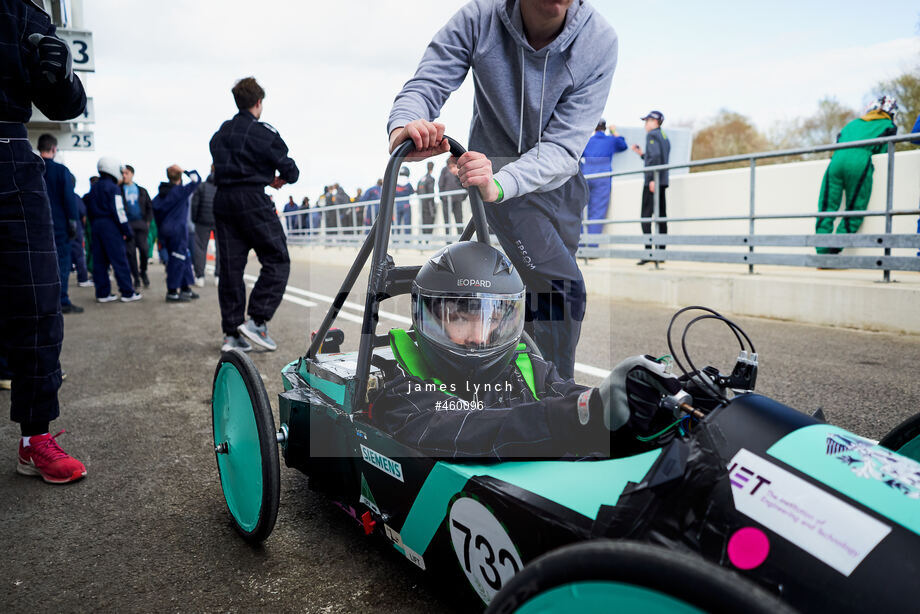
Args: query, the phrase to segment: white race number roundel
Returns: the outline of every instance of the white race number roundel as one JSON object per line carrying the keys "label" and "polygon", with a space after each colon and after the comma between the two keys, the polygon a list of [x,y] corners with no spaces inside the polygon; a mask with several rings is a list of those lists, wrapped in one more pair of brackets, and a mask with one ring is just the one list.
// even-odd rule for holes
{"label": "white race number roundel", "polygon": [[494,596],[523,566],[517,550],[504,528],[487,507],[471,497],[462,497],[455,500],[451,507],[448,520],[453,547],[461,567],[470,583],[485,603],[489,603]]}

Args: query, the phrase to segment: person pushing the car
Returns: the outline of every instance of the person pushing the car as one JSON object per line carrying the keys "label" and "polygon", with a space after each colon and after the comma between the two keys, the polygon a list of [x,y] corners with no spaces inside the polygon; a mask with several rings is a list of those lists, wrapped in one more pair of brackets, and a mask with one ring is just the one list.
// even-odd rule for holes
{"label": "person pushing the car", "polygon": [[529,351],[521,341],[525,314],[524,283],[510,260],[496,248],[477,242],[462,242],[440,249],[418,272],[411,290],[413,335],[401,329],[390,330],[390,343],[394,359],[383,364],[384,384],[370,400],[369,418],[400,441],[432,456],[452,458],[560,457],[566,455],[610,454],[611,432],[640,435],[656,432],[676,418],[671,411],[658,409],[663,396],[678,394],[681,387],[676,377],[665,372],[664,365],[647,357],[633,357],[620,364],[597,388],[589,388],[562,377],[552,363]]}
{"label": "person pushing the car", "polygon": [[581,224],[581,213],[588,200],[587,184],[579,169],[579,159],[605,107],[617,59],[617,36],[612,27],[585,0],[473,0],[460,9],[429,43],[416,72],[395,99],[387,125],[391,152],[401,143],[411,138],[417,151],[409,159],[419,159],[448,152],[444,124],[433,123],[450,94],[460,86],[471,68],[474,74],[475,99],[468,152],[458,159],[459,178],[464,187],[476,186],[486,204],[487,220],[528,285],[528,321],[532,321],[535,342],[564,378],[573,378],[575,350],[580,334],[586,299],[584,281],[575,259]]}

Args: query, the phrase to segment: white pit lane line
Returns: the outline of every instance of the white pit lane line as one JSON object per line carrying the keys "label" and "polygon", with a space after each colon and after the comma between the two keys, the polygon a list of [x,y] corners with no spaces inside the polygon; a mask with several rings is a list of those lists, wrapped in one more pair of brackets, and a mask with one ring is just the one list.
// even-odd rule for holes
{"label": "white pit lane line", "polygon": [[[318,306],[318,304],[292,295],[294,294],[314,299],[332,305],[333,297],[288,285],[283,299],[308,308]],[[352,322],[363,323],[362,317],[345,311],[346,307],[363,313],[364,306],[355,302],[345,301],[343,308],[337,316]],[[603,378],[609,374],[610,370],[575,362],[574,370],[588,375]],[[403,324],[411,324],[411,319],[392,312],[381,310],[378,313],[381,318],[385,318]],[[244,279],[253,283],[257,280],[256,276],[245,274]],[[252,283],[246,285],[252,286]]]}

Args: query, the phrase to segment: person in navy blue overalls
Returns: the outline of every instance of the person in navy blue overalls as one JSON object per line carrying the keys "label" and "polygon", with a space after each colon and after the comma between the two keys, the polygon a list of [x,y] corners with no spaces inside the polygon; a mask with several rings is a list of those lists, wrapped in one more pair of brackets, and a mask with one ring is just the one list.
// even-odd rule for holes
{"label": "person in navy blue overalls", "polygon": [[[617,134],[615,127],[611,126],[610,134],[606,134],[607,126],[605,120],[601,119],[596,127],[595,132],[589,140],[585,148],[580,165],[583,174],[608,173],[612,171],[612,159],[615,154],[627,149],[625,138]],[[602,220],[606,218],[610,200],[611,186],[611,177],[602,177],[587,180],[589,195],[587,210],[587,220]],[[588,224],[587,229],[587,234],[602,234],[605,226],[598,224]]]}
{"label": "person in navy blue overalls", "polygon": [[379,201],[381,197],[381,192],[383,183],[382,179],[378,179],[375,184],[364,191],[361,197],[361,202],[374,202],[374,204],[364,206],[363,223],[368,229],[365,234],[369,232],[370,228],[376,219],[379,211]]}
{"label": "person in navy blue overalls", "polygon": [[[912,129],[911,133],[914,134],[920,133],[920,114],[918,114],[914,125]],[[920,139],[910,141],[911,143],[916,145],[920,145]],[[917,226],[917,231],[920,235],[920,219],[918,219]],[[920,256],[920,251],[919,249],[917,255]]]}
{"label": "person in navy blue overalls", "polygon": [[411,231],[411,208],[410,203],[407,197],[411,196],[415,191],[409,180],[410,172],[408,168],[404,166],[399,170],[399,182],[397,183],[395,195],[396,200],[395,205],[395,215],[394,224],[397,228],[396,233],[401,232],[408,235]]}
{"label": "person in navy blue overalls", "polygon": [[41,477],[46,482],[56,484],[75,481],[87,475],[84,464],[63,451],[49,431],[50,423],[60,416],[58,390],[63,379],[59,360],[63,335],[63,322],[60,303],[59,268],[50,206],[43,178],[44,162],[33,153],[25,124],[30,119],[33,104],[52,121],[65,121],[81,115],[87,102],[82,83],[73,72],[69,46],[57,37],[49,16],[30,2],[19,0],[0,0],[0,26],[4,44],[0,46],[0,353],[7,357],[9,373],[3,374],[11,387],[10,416],[20,427],[17,473]]}
{"label": "person in navy blue overalls", "polygon": [[91,287],[94,283],[90,280],[87,266],[85,248],[84,244],[85,240],[85,232],[84,227],[87,216],[85,204],[82,199],[73,192],[76,182],[75,178],[71,174],[71,193],[77,209],[78,222],[75,236],[70,240],[71,255],[71,259],[76,270],[78,287]]}
{"label": "person in navy blue overalls", "polygon": [[[161,183],[157,195],[153,200],[154,215],[160,237],[169,253],[166,265],[167,289],[166,302],[187,302],[200,296],[190,289],[195,281],[194,272],[189,254],[189,235],[188,226],[190,198],[202,181],[197,171],[185,171],[175,164],[166,169],[168,181]],[[183,186],[181,181],[184,172],[191,181]]]}
{"label": "person in navy blue overalls", "polygon": [[109,265],[113,270],[120,293],[122,302],[133,302],[141,299],[142,295],[135,291],[128,261],[125,243],[133,234],[125,209],[120,185],[123,167],[117,159],[110,157],[101,157],[97,164],[100,179],[91,188],[86,198],[87,214],[91,223],[93,267],[96,301],[100,303],[112,302],[118,299],[111,291],[111,284],[108,274]]}
{"label": "person in navy blue overalls", "polygon": [[[299,230],[300,227],[298,216],[289,215],[291,216],[284,216],[285,222],[285,226],[289,235],[292,231]],[[289,196],[289,200],[285,205],[283,209],[283,213],[290,213],[300,210],[294,201],[292,196]]]}
{"label": "person in navy blue overalls", "polygon": [[72,262],[70,241],[76,234],[78,212],[76,206],[71,179],[72,175],[68,168],[54,160],[57,150],[57,139],[49,134],[42,134],[38,140],[38,150],[45,163],[44,179],[50,204],[57,251],[61,286],[60,298],[62,313],[80,313],[84,310],[71,302],[68,292],[68,284]]}

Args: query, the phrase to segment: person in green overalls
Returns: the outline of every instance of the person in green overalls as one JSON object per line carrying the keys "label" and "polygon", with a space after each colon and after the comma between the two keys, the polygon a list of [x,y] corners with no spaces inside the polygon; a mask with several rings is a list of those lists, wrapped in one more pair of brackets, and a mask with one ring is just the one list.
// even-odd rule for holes
{"label": "person in green overalls", "polygon": [[627,444],[612,438],[612,431],[630,437],[658,431],[675,420],[672,410],[658,408],[661,398],[679,392],[681,384],[659,362],[642,355],[625,360],[595,389],[559,376],[556,367],[521,342],[525,318],[525,289],[521,278],[506,255],[491,246],[466,240],[441,249],[419,270],[412,287],[412,331],[394,329],[389,332],[393,360],[382,357],[374,363],[384,372],[383,385],[369,394],[369,419],[398,440],[433,457],[457,460],[608,455],[612,446],[623,452]]}
{"label": "person in green overalls", "polygon": [[[885,143],[869,146],[844,149],[835,151],[823,178],[819,199],[819,212],[837,212],[844,194],[846,198],[845,211],[865,211],[871,194],[874,167],[870,156],[882,152],[886,147]],[[872,139],[896,134],[897,130],[894,120],[898,107],[896,100],[888,96],[882,96],[872,103],[862,117],[850,121],[842,130],[836,142],[841,143]],[[857,233],[863,221],[863,217],[843,217],[837,225],[836,233]],[[816,222],[816,234],[828,234],[834,232],[835,216],[819,216]],[[818,254],[836,254],[842,250],[838,247],[816,247]]]}

